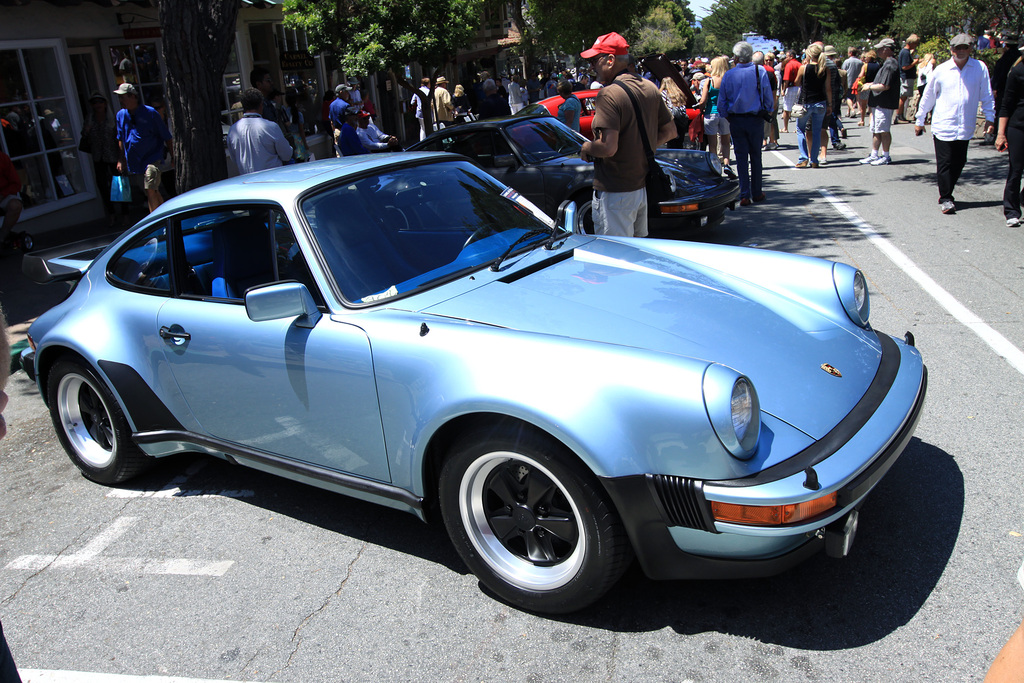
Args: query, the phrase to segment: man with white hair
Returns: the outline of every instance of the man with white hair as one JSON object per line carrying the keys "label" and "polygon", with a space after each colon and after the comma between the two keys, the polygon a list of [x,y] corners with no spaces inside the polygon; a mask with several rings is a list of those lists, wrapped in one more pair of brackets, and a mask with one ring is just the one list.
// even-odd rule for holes
{"label": "man with white hair", "polygon": [[728,119],[736,154],[742,207],[765,200],[766,196],[762,189],[762,166],[761,149],[765,121],[772,110],[773,96],[767,72],[763,67],[752,64],[753,48],[747,41],[740,41],[734,45],[733,52],[736,66],[725,73],[721,81],[718,103],[719,115]]}
{"label": "man with white hair", "polygon": [[486,78],[482,86],[484,97],[478,105],[478,117],[482,119],[511,115],[511,111],[507,100],[499,95],[496,82],[491,78]]}

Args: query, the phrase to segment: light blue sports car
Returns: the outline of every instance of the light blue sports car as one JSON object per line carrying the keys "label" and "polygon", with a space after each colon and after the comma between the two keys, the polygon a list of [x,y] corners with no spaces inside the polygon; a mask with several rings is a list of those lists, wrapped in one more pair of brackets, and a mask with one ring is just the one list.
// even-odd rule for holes
{"label": "light blue sports car", "polygon": [[740,577],[778,573],[821,550],[844,557],[852,544],[862,501],[898,458],[917,424],[926,391],[926,371],[912,338],[896,339],[871,329],[865,277],[851,266],[788,254],[681,242],[593,237],[565,231],[574,221],[572,204],[555,220],[463,158],[441,152],[357,157],[292,166],[217,183],[173,199],[108,246],[29,255],[24,267],[39,280],[75,282],[70,297],[35,321],[23,362],[49,407],[58,436],[73,461],[90,480],[113,485],[139,474],[158,457],[195,451],[413,513],[426,521],[438,514],[466,565],[499,597],[523,609],[553,613],[580,610],[610,589],[636,556],[648,576],[660,579]]}

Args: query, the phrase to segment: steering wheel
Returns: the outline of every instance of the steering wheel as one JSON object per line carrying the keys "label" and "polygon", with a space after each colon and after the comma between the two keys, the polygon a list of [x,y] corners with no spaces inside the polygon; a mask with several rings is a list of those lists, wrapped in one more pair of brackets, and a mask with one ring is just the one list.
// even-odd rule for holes
{"label": "steering wheel", "polygon": [[485,226],[476,230],[469,236],[464,244],[462,249],[466,248],[472,244],[478,241],[497,234],[493,227],[489,226]]}

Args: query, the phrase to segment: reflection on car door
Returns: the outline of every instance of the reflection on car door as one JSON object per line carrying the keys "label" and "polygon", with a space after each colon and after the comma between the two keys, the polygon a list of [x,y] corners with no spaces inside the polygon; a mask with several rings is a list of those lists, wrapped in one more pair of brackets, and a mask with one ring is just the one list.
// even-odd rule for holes
{"label": "reflection on car door", "polygon": [[[157,316],[165,360],[196,420],[210,436],[258,450],[382,481],[390,481],[368,339],[360,328],[324,316],[312,330],[297,327],[292,318],[254,323],[248,318],[237,283],[231,284],[232,273],[217,262],[221,256],[212,253],[213,288],[221,288],[221,293],[186,294],[166,301]],[[185,225],[184,251],[191,270],[201,269],[189,236],[229,229],[248,219],[249,242],[266,246],[246,255],[267,265],[264,274],[250,274],[242,284],[249,288],[281,279],[298,279],[313,287],[311,278],[295,277],[280,262],[295,252],[294,241],[280,211],[269,222],[257,211],[220,212]],[[206,287],[206,279],[200,275],[197,286]],[[292,260],[291,270],[305,266]],[[217,285],[218,276],[229,282]]]}

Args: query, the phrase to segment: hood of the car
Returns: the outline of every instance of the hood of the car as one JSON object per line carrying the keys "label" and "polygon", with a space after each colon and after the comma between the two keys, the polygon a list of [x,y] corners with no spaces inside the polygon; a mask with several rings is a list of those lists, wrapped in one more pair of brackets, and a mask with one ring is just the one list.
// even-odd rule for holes
{"label": "hood of the car", "polygon": [[[744,280],[654,250],[603,239],[575,249],[571,257],[538,269],[512,270],[508,276],[428,308],[423,312],[537,333],[647,349],[724,364],[750,377],[758,392],[762,409],[817,439],[824,435],[852,410],[873,379],[882,353],[874,333],[840,325],[806,306]],[[560,363],[572,363],[574,359],[562,357],[544,360],[546,370],[556,372]],[[840,378],[821,368],[826,364],[840,371]]]}

